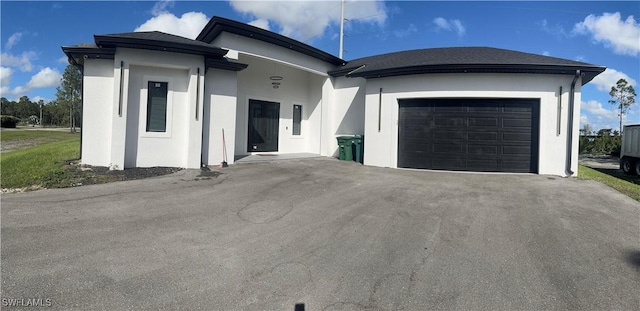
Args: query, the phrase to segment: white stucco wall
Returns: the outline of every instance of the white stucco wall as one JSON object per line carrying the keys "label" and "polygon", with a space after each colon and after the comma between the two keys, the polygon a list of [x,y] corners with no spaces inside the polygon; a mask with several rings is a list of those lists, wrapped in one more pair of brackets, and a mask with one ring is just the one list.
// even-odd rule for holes
{"label": "white stucco wall", "polygon": [[[239,62],[249,64],[246,69],[238,73],[235,148],[235,155],[244,155],[249,153],[247,149],[248,133],[248,107],[250,99],[260,100],[280,103],[280,111],[278,149],[278,153],[296,153],[317,152],[319,148],[319,132],[321,119],[319,115],[320,111],[315,109],[321,104],[322,78],[308,72],[293,67],[247,55],[240,54]],[[293,135],[292,131],[293,125],[293,104],[302,106],[301,135]],[[278,89],[273,88],[272,81],[268,77],[277,75],[284,77]]]}
{"label": "white stucco wall", "polygon": [[206,75],[205,81],[204,118],[203,147],[202,162],[207,165],[219,165],[223,160],[223,145],[222,132],[224,128],[227,163],[230,164],[234,163],[235,137],[236,133],[237,77],[237,72],[215,69],[209,69]]}
{"label": "white stucco wall", "polygon": [[[192,168],[199,168],[201,160],[201,148],[204,81],[201,77],[200,96],[196,105],[197,82],[197,69],[200,68],[200,75],[204,76],[204,59],[200,56],[163,52],[118,48],[114,64],[118,69],[121,60],[126,63],[125,86],[126,99],[123,104],[122,116],[114,115],[111,161],[118,168],[164,166]],[[146,112],[147,80],[169,82],[167,129],[166,133],[146,133]],[[113,100],[117,110],[118,100]],[[198,109],[198,117],[196,120],[196,109]]]}
{"label": "white stucco wall", "polygon": [[232,50],[231,54],[238,52],[245,55],[250,55],[278,62],[323,76],[327,76],[327,72],[333,68],[333,66],[325,62],[301,53],[275,45],[270,44],[265,42],[225,32],[223,32],[210,44],[227,49]]}
{"label": "white stucco wall", "polygon": [[81,159],[83,164],[98,166],[109,166],[110,160],[112,110],[113,98],[113,85],[114,75],[113,60],[86,59],[84,64],[83,93],[83,124],[82,133],[83,139]]}
{"label": "white stucco wall", "polygon": [[[539,148],[539,161],[538,170],[539,174],[565,175],[567,135],[567,126],[569,90],[573,76],[521,74],[430,74],[374,79],[368,80],[366,85],[364,165],[397,168],[398,124],[398,100],[408,98],[445,98],[449,97],[466,98],[533,98],[540,99]],[[572,169],[577,173],[577,162],[580,97],[580,79],[576,84],[575,106],[574,107]],[[561,85],[563,89],[561,116],[561,135],[557,135],[557,120],[558,90]],[[382,88],[381,129],[378,133],[378,105],[380,88]]]}
{"label": "white stucco wall", "polygon": [[330,96],[332,97],[329,106],[327,115],[329,116],[325,123],[328,128],[329,134],[326,138],[325,148],[325,155],[330,156],[338,156],[338,147],[336,137],[346,135],[364,135],[364,130],[365,100],[366,80],[362,78],[354,78],[338,77],[333,80],[333,89]]}

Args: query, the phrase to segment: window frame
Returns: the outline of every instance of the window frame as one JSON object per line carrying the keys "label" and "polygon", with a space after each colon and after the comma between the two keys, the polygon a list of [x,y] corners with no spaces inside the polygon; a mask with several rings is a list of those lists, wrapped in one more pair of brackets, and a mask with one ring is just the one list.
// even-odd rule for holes
{"label": "window frame", "polygon": [[[172,134],[173,104],[173,77],[163,76],[144,75],[142,87],[140,91],[140,106],[139,129],[140,137],[166,138],[170,138]],[[165,131],[163,132],[147,131],[147,119],[149,100],[149,82],[167,83],[166,112]]]}
{"label": "window frame", "polygon": [[[299,103],[295,103],[292,107],[292,136],[299,137],[303,136],[302,135],[302,131],[303,111],[303,105]],[[299,116],[298,133],[296,133],[296,107],[299,107]]]}

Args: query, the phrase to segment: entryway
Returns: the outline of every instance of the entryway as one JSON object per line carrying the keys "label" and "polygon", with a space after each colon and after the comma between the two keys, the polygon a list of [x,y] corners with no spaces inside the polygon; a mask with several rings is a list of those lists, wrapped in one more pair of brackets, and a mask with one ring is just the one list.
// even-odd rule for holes
{"label": "entryway", "polygon": [[247,152],[271,152],[278,151],[279,114],[280,108],[280,103],[249,99],[248,140]]}

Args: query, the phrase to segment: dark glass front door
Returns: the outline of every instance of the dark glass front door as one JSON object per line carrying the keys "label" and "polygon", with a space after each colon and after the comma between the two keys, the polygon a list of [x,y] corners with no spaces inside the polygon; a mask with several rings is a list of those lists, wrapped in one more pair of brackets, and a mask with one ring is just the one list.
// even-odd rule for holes
{"label": "dark glass front door", "polygon": [[248,152],[259,152],[278,151],[279,114],[279,103],[256,100],[249,100],[248,141]]}

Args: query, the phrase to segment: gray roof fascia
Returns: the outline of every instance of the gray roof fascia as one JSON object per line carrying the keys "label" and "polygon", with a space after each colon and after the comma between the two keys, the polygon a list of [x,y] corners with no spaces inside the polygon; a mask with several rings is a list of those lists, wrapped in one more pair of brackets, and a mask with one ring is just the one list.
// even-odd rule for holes
{"label": "gray roof fascia", "polygon": [[257,27],[220,17],[214,16],[203,29],[196,39],[206,43],[210,43],[223,32],[227,32],[249,38],[258,40],[292,50],[323,61],[336,65],[344,65],[346,61],[323,51],[288,37],[265,30]]}
{"label": "gray roof fascia", "polygon": [[101,47],[117,47],[152,50],[190,54],[221,58],[228,52],[227,50],[212,46],[191,45],[166,41],[135,38],[129,38],[99,35],[95,35],[94,37],[97,45]]}
{"label": "gray roof fascia", "polygon": [[77,66],[82,66],[84,63],[84,59],[114,59],[115,53],[115,48],[104,48],[92,47],[70,46],[61,46],[62,49],[69,59],[70,63]]}
{"label": "gray roof fascia", "polygon": [[366,69],[357,71],[351,74],[347,75],[347,71],[352,71],[354,68],[344,69],[340,69],[329,72],[330,76],[340,76],[345,75],[349,77],[360,77],[368,79],[419,74],[448,73],[521,73],[544,74],[557,74],[574,75],[577,70],[581,70],[584,74],[582,85],[587,83],[600,73],[604,71],[607,67],[593,66],[578,66],[556,65],[516,64],[442,64],[440,65],[410,66],[367,71]]}

